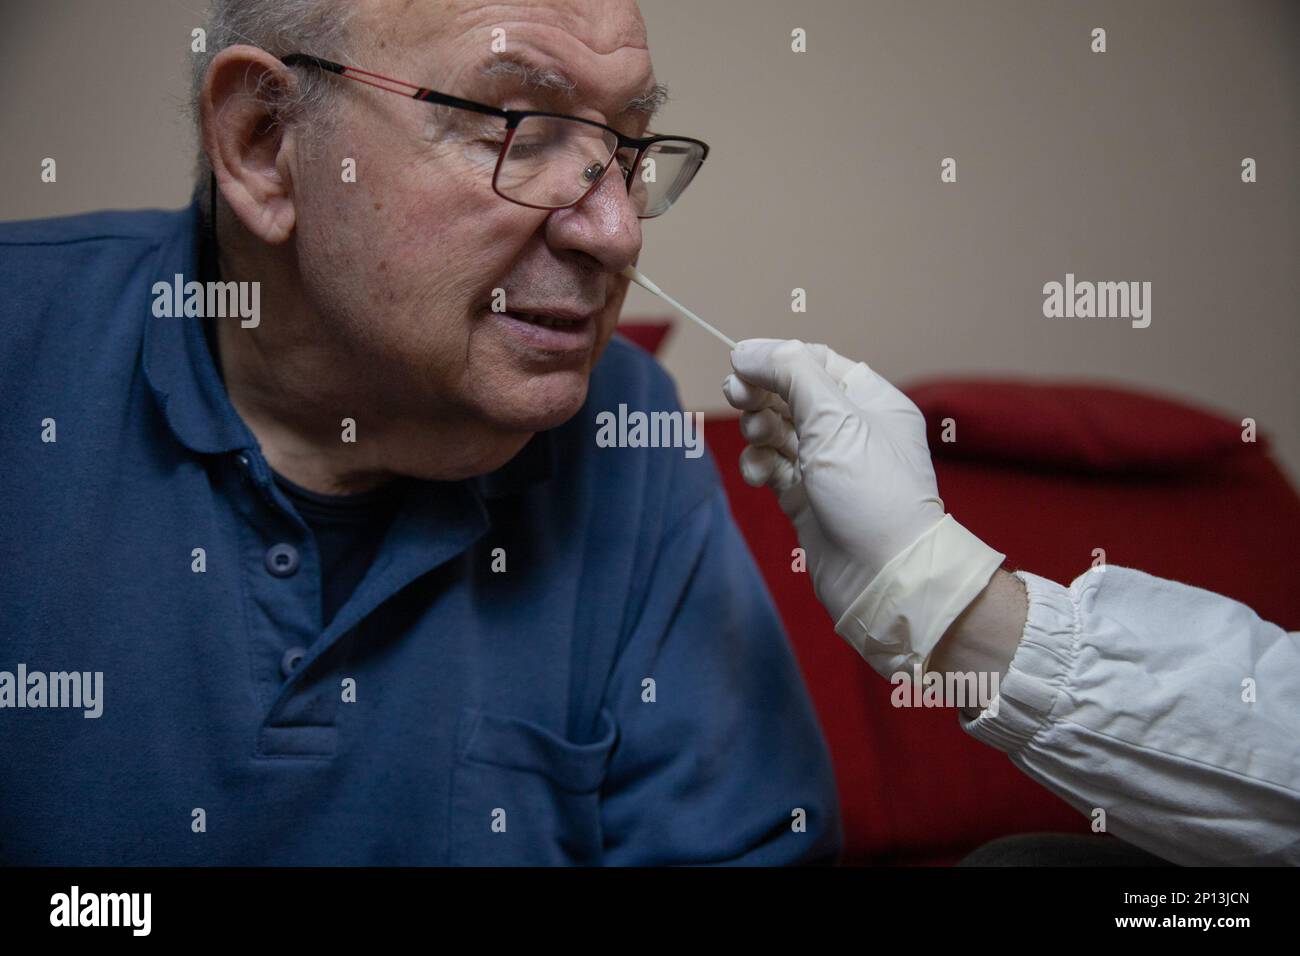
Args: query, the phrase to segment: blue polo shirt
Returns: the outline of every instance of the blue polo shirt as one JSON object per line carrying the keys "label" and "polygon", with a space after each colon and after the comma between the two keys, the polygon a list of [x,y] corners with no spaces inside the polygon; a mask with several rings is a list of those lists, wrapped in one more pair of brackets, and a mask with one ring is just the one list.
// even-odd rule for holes
{"label": "blue polo shirt", "polygon": [[[200,276],[197,207],[175,212],[105,213],[0,226],[0,394],[0,859],[0,864],[782,864],[833,860],[842,840],[829,755],[769,595],[733,521],[711,457],[687,458],[680,448],[602,448],[595,441],[600,410],[679,408],[672,382],[650,357],[616,337],[593,371],[587,403],[569,423],[537,435],[499,471],[456,483],[403,479],[334,607],[325,607],[321,542],[227,398],[201,319],[154,317],[152,284]],[[102,676],[101,716],[70,705],[70,673]]]}
{"label": "blue polo shirt", "polygon": [[344,495],[327,495],[307,489],[276,473],[274,478],[308,526],[317,549],[321,571],[322,613],[321,626],[326,628],[365,575],[401,500],[400,481],[392,481],[381,487],[363,493]]}

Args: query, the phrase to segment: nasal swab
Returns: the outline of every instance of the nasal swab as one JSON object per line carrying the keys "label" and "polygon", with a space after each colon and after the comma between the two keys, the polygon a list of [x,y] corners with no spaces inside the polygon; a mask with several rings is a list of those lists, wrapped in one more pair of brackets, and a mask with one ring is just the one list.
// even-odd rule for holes
{"label": "nasal swab", "polygon": [[654,283],[632,266],[627,266],[621,274],[635,282],[651,293],[661,298],[687,317],[695,322],[711,334],[733,349],[737,348],[737,343],[678,302],[662,290]]}

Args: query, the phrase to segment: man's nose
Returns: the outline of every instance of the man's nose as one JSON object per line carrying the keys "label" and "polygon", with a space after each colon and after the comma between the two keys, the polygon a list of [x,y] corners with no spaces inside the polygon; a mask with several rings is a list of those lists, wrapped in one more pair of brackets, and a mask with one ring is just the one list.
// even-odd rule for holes
{"label": "man's nose", "polygon": [[554,211],[547,221],[547,240],[556,249],[584,252],[597,260],[605,271],[617,273],[635,262],[642,245],[640,221],[629,198],[622,169],[615,163],[604,175],[597,187],[575,206]]}

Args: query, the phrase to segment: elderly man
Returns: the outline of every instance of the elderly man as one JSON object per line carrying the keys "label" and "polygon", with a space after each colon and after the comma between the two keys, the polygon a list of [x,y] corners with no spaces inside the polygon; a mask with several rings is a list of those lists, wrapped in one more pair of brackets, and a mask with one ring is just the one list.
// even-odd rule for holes
{"label": "elderly man", "polygon": [[677,200],[708,152],[701,141],[645,132],[662,98],[635,6],[596,0],[493,5],[385,0],[218,0],[196,91],[205,158],[194,205],[182,213],[101,214],[0,227],[4,324],[3,617],[0,699],[0,862],[11,864],[555,864],[792,863],[833,861],[842,838],[828,754],[771,601],[732,520],[712,460],[661,447],[598,448],[595,417],[619,407],[680,413],[670,380],[648,356],[611,337],[647,220]]}

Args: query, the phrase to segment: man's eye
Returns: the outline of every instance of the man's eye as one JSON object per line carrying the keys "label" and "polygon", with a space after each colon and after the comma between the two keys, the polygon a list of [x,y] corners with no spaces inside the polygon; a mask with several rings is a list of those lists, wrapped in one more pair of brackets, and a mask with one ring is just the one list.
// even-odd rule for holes
{"label": "man's eye", "polygon": [[[511,150],[531,151],[535,152],[546,147],[548,143],[540,141],[533,142],[516,137],[511,142]],[[479,139],[482,144],[492,146],[501,147],[506,142],[505,137],[498,137],[486,136]]]}
{"label": "man's eye", "polygon": [[509,156],[513,159],[536,159],[544,156],[550,144],[543,142],[532,142],[522,141],[517,138],[511,142]]}

